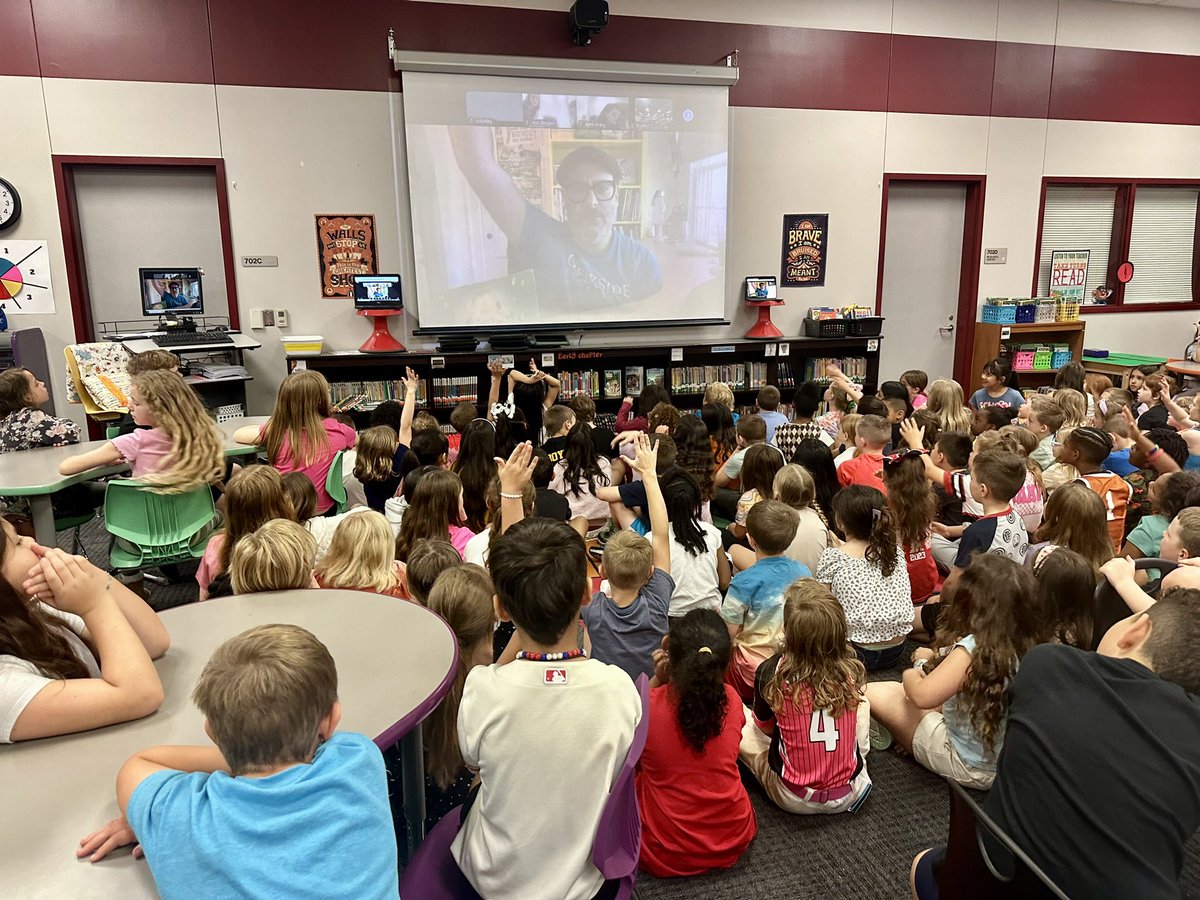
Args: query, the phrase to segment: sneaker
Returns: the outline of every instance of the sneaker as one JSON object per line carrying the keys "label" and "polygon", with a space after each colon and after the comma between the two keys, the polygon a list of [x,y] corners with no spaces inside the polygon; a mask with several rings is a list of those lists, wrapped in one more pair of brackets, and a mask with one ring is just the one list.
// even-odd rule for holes
{"label": "sneaker", "polygon": [[873,750],[885,750],[891,747],[893,743],[893,737],[889,730],[881,723],[873,717],[870,720],[870,745]]}

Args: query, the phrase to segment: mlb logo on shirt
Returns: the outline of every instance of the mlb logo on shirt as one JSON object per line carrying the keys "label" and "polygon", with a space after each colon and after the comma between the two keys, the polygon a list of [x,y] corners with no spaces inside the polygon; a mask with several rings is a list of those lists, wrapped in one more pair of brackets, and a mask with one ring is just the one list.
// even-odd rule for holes
{"label": "mlb logo on shirt", "polygon": [[565,685],[568,681],[567,669],[546,668],[544,671],[544,685]]}

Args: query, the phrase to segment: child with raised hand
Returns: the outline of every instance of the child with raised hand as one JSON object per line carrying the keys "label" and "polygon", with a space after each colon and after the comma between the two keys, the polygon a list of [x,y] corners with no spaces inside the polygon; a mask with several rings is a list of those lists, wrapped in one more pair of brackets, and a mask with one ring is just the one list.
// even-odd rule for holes
{"label": "child with raised hand", "polygon": [[395,544],[395,558],[403,562],[407,561],[408,554],[416,541],[425,538],[448,539],[460,556],[474,532],[465,526],[466,516],[463,506],[463,492],[461,482],[455,473],[442,469],[431,469],[424,474],[416,484],[410,504],[405,512]]}
{"label": "child with raised hand", "polygon": [[[828,520],[817,503],[816,485],[812,475],[804,466],[793,463],[783,467],[776,473],[773,484],[773,499],[783,502],[797,513],[798,521],[795,535],[785,552],[787,557],[796,561],[813,571],[816,567],[821,555],[830,545],[830,533]],[[747,547],[738,544],[730,548],[730,556],[735,570],[740,571],[753,565],[755,561],[755,552]]]}
{"label": "child with raised hand", "polygon": [[494,459],[496,455],[495,438],[495,425],[484,420],[476,420],[468,425],[462,436],[460,451],[452,467],[462,483],[467,526],[477,534],[485,529],[487,522],[487,509],[486,500],[489,488],[496,478]]}
{"label": "child with raised hand", "polygon": [[398,431],[388,425],[377,425],[365,430],[358,436],[353,474],[362,485],[368,507],[383,514],[386,501],[395,496],[404,476],[404,461],[413,439],[412,426],[419,380],[412,369],[408,368],[405,383],[405,399]]}
{"label": "child with raised hand", "polygon": [[887,502],[898,540],[904,553],[913,605],[923,603],[934,591],[939,580],[931,541],[933,520],[936,513],[936,500],[925,475],[924,451],[910,449],[885,456],[884,479],[888,489]]}
{"label": "child with raised hand", "polygon": [[[560,389],[560,383],[555,377],[544,371],[539,369],[535,359],[531,357],[529,361],[529,375],[514,368],[508,371],[508,397],[507,404],[513,406],[523,417],[531,442],[538,447],[543,440],[543,418],[544,412],[555,405]],[[514,419],[514,415],[510,413],[507,418]]]}
{"label": "child with raised hand", "polygon": [[329,384],[319,372],[307,369],[289,374],[280,385],[274,410],[265,426],[245,426],[236,430],[233,437],[239,443],[264,445],[268,462],[281,472],[300,471],[307,475],[317,491],[318,499],[317,512],[322,515],[334,504],[324,487],[336,453],[355,447],[357,432],[333,418]]}
{"label": "child with raised hand", "polygon": [[1025,562],[1036,567],[1038,558],[1056,548],[1067,548],[1083,556],[1096,572],[1112,557],[1113,551],[1106,520],[1107,511],[1102,500],[1085,485],[1077,482],[1062,486],[1053,493],[1046,504],[1043,523],[1036,533],[1037,542],[1029,546]]}
{"label": "child with raised hand", "polygon": [[477,667],[490,665],[493,660],[492,639],[496,618],[492,600],[494,592],[491,580],[485,570],[473,563],[453,567],[439,575],[428,594],[428,608],[444,619],[454,633],[458,647],[458,663],[453,684],[447,694],[426,720],[423,731],[425,750],[425,824],[427,831],[449,812],[466,801],[476,773],[465,765],[459,744],[457,719],[464,686],[468,674]]}
{"label": "child with raised hand", "polygon": [[[486,502],[488,524],[466,543],[463,553],[462,561],[486,568],[489,547],[492,541],[499,536],[501,529],[501,517],[500,512],[502,504],[501,489],[498,479],[494,477],[487,489]],[[522,505],[525,517],[535,514],[537,494],[532,480],[522,490]],[[496,468],[492,462],[493,474]],[[538,449],[537,454],[544,453]]]}
{"label": "child with raised hand", "polygon": [[744,703],[752,701],[755,672],[761,663],[774,653],[783,627],[783,595],[789,584],[812,574],[808,568],[785,555],[797,528],[799,515],[785,504],[775,500],[764,500],[753,507],[747,517],[748,540],[757,557],[754,564],[733,576],[721,609],[721,614],[734,641],[733,659],[727,671],[726,679],[738,692]]}
{"label": "child with raised hand", "polygon": [[382,514],[372,511],[348,517],[338,525],[328,550],[313,572],[319,587],[369,591],[403,598],[407,596],[404,586],[403,571],[394,557],[395,538],[391,528]]}
{"label": "child with raised hand", "polygon": [[969,405],[973,410],[991,406],[1006,406],[1015,411],[1024,403],[1024,398],[1018,389],[1017,378],[1008,359],[1004,357],[997,357],[984,364],[981,375],[982,387],[970,396]]}
{"label": "child with raised hand", "polygon": [[18,536],[9,521],[0,518],[0,744],[76,732],[141,718],[154,712],[164,700],[162,686],[152,661],[166,652],[171,639],[150,606],[115,579],[95,567],[87,559],[40,546],[32,538]]}
{"label": "child with raised hand", "polygon": [[913,609],[910,583],[892,516],[883,494],[872,488],[856,485],[841,491],[834,500],[835,520],[847,539],[839,546],[829,548],[822,554],[814,578],[828,586],[845,611],[851,644],[866,668],[872,670],[891,667],[902,655],[905,638],[912,629]]}
{"label": "child with raised hand", "polygon": [[[528,447],[518,446],[514,454],[524,450],[524,466],[511,458],[500,472],[506,529],[490,550],[489,563],[499,618],[515,623],[515,642],[521,649],[511,664],[476,667],[466,676],[458,716],[458,741],[465,765],[479,770],[481,784],[450,850],[463,874],[479,894],[486,897],[540,896],[584,900],[616,886],[609,885],[591,860],[597,828],[615,778],[629,750],[642,711],[638,693],[625,671],[589,658],[578,645],[577,630],[581,601],[588,589],[585,542],[565,524],[536,517],[521,521],[521,490],[530,470]],[[570,815],[529,815],[529,799],[544,793],[547,785],[571,783]],[[547,740],[546,723],[568,723]],[[519,836],[512,828],[520,821]]]}
{"label": "child with raised hand", "polygon": [[288,519],[272,519],[244,538],[235,547],[230,561],[229,582],[232,594],[248,594],[275,591],[307,589],[319,587],[313,576],[316,541],[300,524]]}
{"label": "child with raised hand", "polygon": [[142,481],[161,493],[182,493],[219,480],[225,471],[222,435],[192,390],[176,372],[156,370],[133,377],[129,398],[129,411],[136,424],[144,427],[114,438],[97,449],[64,459],[59,466],[60,475],[72,475],[97,467],[114,465],[124,461],[130,465],[132,478]]}
{"label": "child with raised hand", "polygon": [[739,744],[746,717],[736,691],[723,680],[732,650],[729,635],[719,614],[709,609],[693,609],[684,616],[672,619],[670,633],[663,640],[663,649],[655,650],[656,674],[651,683],[649,706],[650,726],[646,744],[638,766],[636,784],[642,827],[639,866],[657,877],[690,876],[735,864],[757,832],[756,818],[737,766]]}
{"label": "child with raised hand", "polygon": [[738,755],[762,785],[770,799],[784,811],[796,814],[830,814],[858,810],[872,788],[864,757],[869,751],[869,707],[862,694],[867,674],[848,642],[848,629],[843,609],[825,586],[811,579],[799,579],[786,590],[781,648],[757,670],[754,686],[753,715],[747,715]]}
{"label": "child with raised hand", "polygon": [[296,519],[296,512],[286,493],[281,475],[275,468],[263,465],[252,465],[239,470],[229,482],[225,495],[226,506],[224,527],[209,539],[196,572],[200,600],[208,599],[210,583],[230,567],[231,554],[238,542],[271,519]]}
{"label": "child with raised hand", "polygon": [[[719,610],[723,595],[731,576],[728,559],[722,549],[721,532],[712,525],[700,519],[700,492],[695,480],[688,472],[677,469],[660,484],[670,525],[671,547],[671,564],[670,573],[675,584],[670,601],[669,614],[674,620],[693,609]],[[653,543],[654,535],[652,530],[645,537]]]}
{"label": "child with raised hand", "polygon": [[[85,840],[85,846],[111,838],[112,846],[139,840],[160,895],[187,896],[203,883],[206,894],[217,896],[316,896],[395,897],[398,892],[396,845],[382,756],[371,740],[361,734],[335,733],[341,716],[335,664],[327,648],[305,628],[278,624],[252,628],[219,646],[203,670],[193,694],[215,746],[157,746],[132,755],[117,774],[117,803],[128,822],[119,818]],[[295,841],[280,841],[279,834],[293,830],[319,849],[297,865]]]}
{"label": "child with raised hand", "polygon": [[874,682],[865,686],[872,716],[883,728],[878,745],[887,746],[891,739],[914,756],[917,762],[932,772],[978,790],[990,789],[1004,737],[1007,703],[1004,690],[1016,672],[1021,657],[1034,645],[1050,639],[1051,624],[1040,621],[1033,576],[1029,569],[995,554],[980,554],[958,576],[954,585],[944,592],[937,641],[932,649],[916,649],[913,667],[904,672],[902,682]]}
{"label": "child with raised hand", "polygon": [[646,492],[652,541],[631,531],[620,531],[605,544],[600,574],[609,581],[611,595],[598,590],[582,613],[595,660],[619,666],[635,681],[639,674],[653,675],[652,653],[668,630],[668,615],[675,582],[671,575],[671,530],[656,468],[657,449],[645,434],[639,434],[635,442],[636,455],[631,465],[642,477]]}

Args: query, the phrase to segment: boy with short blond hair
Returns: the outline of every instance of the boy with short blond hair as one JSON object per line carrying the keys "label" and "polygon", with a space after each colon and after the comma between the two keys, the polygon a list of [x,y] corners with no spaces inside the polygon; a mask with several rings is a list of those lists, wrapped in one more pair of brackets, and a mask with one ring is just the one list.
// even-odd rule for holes
{"label": "boy with short blond hair", "polygon": [[248,630],[219,646],[205,667],[192,695],[215,746],[160,746],[137,753],[124,764],[117,777],[117,800],[133,832],[122,837],[139,840],[161,895],[170,896],[344,896],[393,899],[398,893],[396,842],[382,754],[370,739],[355,733],[335,733],[341,716],[336,667],[327,647],[308,631],[293,625],[265,625]]}
{"label": "boy with short blond hair", "polygon": [[746,518],[748,540],[757,557],[754,565],[734,575],[720,610],[734,643],[731,661],[726,673],[726,681],[734,687],[747,705],[753,701],[755,674],[759,665],[777,652],[783,624],[784,591],[797,579],[812,576],[810,568],[785,556],[799,524],[799,514],[786,504],[775,500],[762,500],[751,508]]}
{"label": "boy with short blond hair", "polygon": [[843,463],[837,470],[838,479],[843,487],[853,484],[859,484],[879,490],[886,495],[888,490],[882,479],[883,459],[883,451],[892,437],[891,425],[886,418],[874,415],[863,415],[856,425],[856,445],[861,451],[860,455]]}
{"label": "boy with short blond hair", "polygon": [[671,535],[657,469],[657,445],[652,445],[647,435],[639,435],[633,467],[642,477],[652,534],[652,542],[631,530],[620,531],[605,543],[600,574],[608,580],[609,592],[597,591],[581,613],[592,644],[592,654],[595,659],[619,666],[635,681],[639,674],[654,675],[653,651],[658,648],[669,627],[668,611],[675,584],[671,574]]}
{"label": "boy with short blond hair", "polygon": [[1038,447],[1029,455],[1043,471],[1055,463],[1053,450],[1054,437],[1065,421],[1065,413],[1060,405],[1051,398],[1043,395],[1036,395],[1029,400],[1030,407],[1027,427],[1039,440]]}

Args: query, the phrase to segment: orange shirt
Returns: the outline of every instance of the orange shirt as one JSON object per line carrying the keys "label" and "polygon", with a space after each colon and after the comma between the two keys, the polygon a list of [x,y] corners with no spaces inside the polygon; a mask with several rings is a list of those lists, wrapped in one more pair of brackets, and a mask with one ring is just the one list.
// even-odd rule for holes
{"label": "orange shirt", "polygon": [[886,496],[887,490],[882,478],[883,458],[881,454],[864,452],[862,455],[844,462],[837,470],[838,479],[843,487],[858,484],[875,488]]}
{"label": "orange shirt", "polygon": [[1115,553],[1119,553],[1124,540],[1124,528],[1126,513],[1131,493],[1130,485],[1121,477],[1110,471],[1103,470],[1092,474],[1081,474],[1078,480],[1086,485],[1101,498],[1105,505],[1108,531],[1113,542]]}

